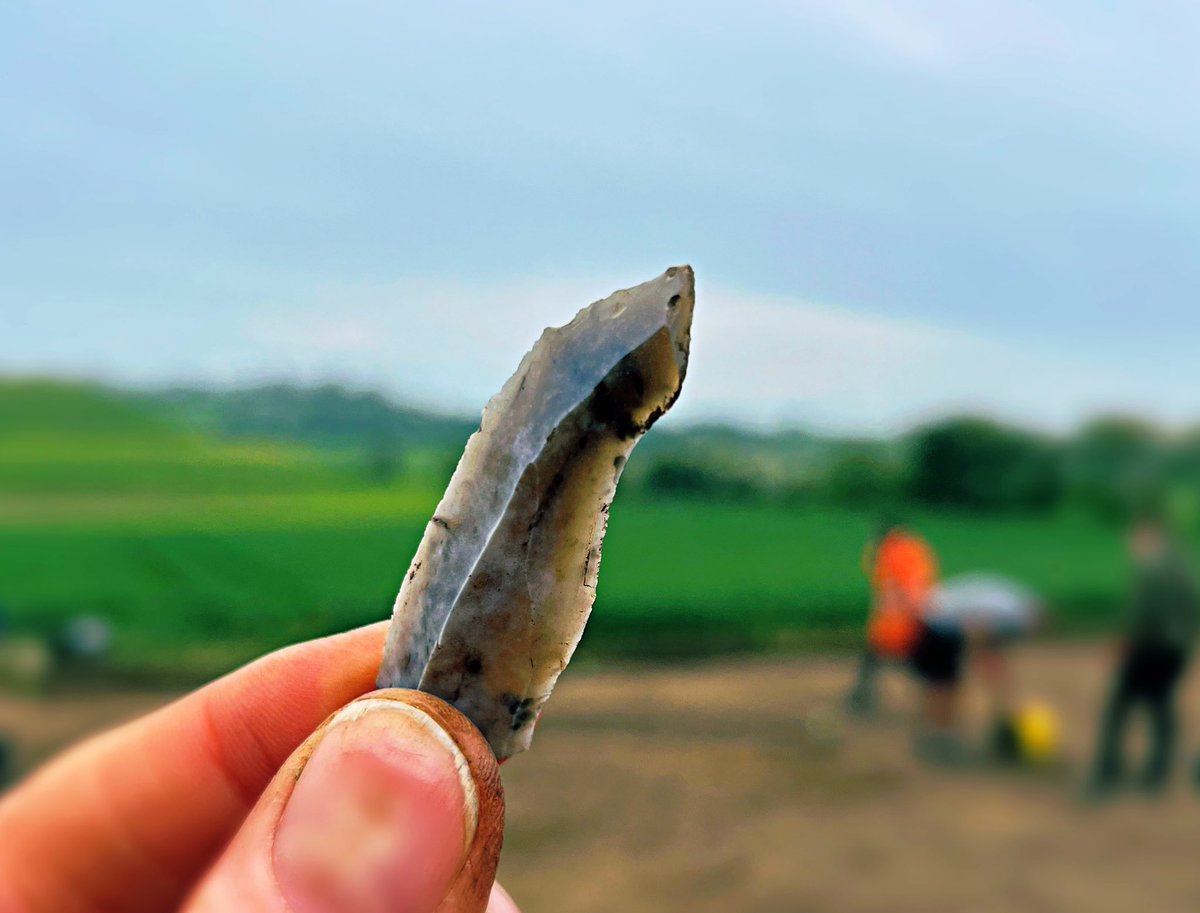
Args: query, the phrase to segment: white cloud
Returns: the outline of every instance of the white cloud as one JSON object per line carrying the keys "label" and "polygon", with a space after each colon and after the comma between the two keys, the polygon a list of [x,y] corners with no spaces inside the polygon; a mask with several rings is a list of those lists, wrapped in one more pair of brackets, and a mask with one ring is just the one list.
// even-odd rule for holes
{"label": "white cloud", "polygon": [[796,300],[718,291],[706,299],[707,309],[697,319],[696,368],[690,411],[736,416],[751,402],[750,415],[759,420],[804,420],[822,426],[874,431],[894,431],[927,417],[952,411],[982,411],[1047,427],[1066,427],[1097,411],[1127,408],[1144,409],[1154,403],[1143,380],[1113,367],[1040,354],[1018,344],[993,341],[964,332]]}
{"label": "white cloud", "polygon": [[988,0],[963,4],[957,0],[922,0],[901,4],[883,0],[841,0],[835,3],[810,0],[799,7],[810,19],[826,24],[903,63],[919,68],[938,69],[998,56],[1035,54],[1060,57],[1076,46],[1079,28],[1068,28],[1043,5],[1022,0]]}
{"label": "white cloud", "polygon": [[834,4],[822,4],[823,8],[829,11],[853,31],[860,34],[871,43],[902,58],[918,64],[933,65],[943,63],[954,49],[948,44],[945,36],[927,21],[893,4],[874,2],[870,0],[845,0]]}
{"label": "white cloud", "polygon": [[[1154,377],[1125,366],[1039,353],[1022,344],[989,340],[964,332],[798,300],[702,286],[699,290],[691,374],[675,421],[721,418],[756,424],[799,422],[850,431],[891,432],[927,416],[958,410],[979,410],[1052,428],[1067,427],[1098,411],[1124,408],[1178,421],[1195,414],[1168,374],[1168,366]],[[496,390],[545,326],[564,322],[578,307],[620,286],[619,281],[583,279],[482,285],[412,281],[326,290],[305,305],[262,308],[231,334],[229,351],[210,353],[223,381],[278,376],[349,381],[449,408],[473,412]]]}
{"label": "white cloud", "polygon": [[246,324],[245,331],[248,340],[270,348],[288,349],[294,352],[337,353],[363,353],[379,351],[385,342],[372,321],[362,318],[340,318],[330,315],[307,315],[300,317],[287,317],[258,314]]}

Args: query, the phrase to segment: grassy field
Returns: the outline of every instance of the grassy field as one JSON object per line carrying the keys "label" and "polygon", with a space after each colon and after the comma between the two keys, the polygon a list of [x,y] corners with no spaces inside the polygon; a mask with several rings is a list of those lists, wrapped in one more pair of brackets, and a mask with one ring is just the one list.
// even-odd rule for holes
{"label": "grassy field", "polygon": [[[266,648],[385,617],[435,500],[434,492],[386,491],[370,492],[302,492],[240,498],[183,496],[143,502],[93,497],[73,518],[58,504],[54,521],[0,521],[0,576],[4,601],[18,624],[47,631],[80,611],[111,618],[118,630],[118,664],[128,669],[216,671]],[[585,646],[595,655],[667,658],[742,649],[792,648],[852,642],[858,633],[867,593],[857,560],[870,518],[852,513],[704,504],[619,501],[614,507],[596,610]],[[917,522],[938,549],[947,572],[986,568],[1010,572],[1044,591],[1071,627],[1109,615],[1119,599],[1124,572],[1111,534],[1083,524],[924,517]]]}
{"label": "grassy field", "polygon": [[[30,409],[28,389],[7,404],[0,388],[0,506],[0,602],[16,627],[50,634],[71,616],[94,613],[112,621],[116,631],[115,668],[144,675],[190,678],[214,673],[273,646],[385,617],[445,479],[445,458],[411,453],[397,482],[374,484],[348,456],[275,442],[229,442],[174,430],[114,399],[72,397],[52,388]],[[833,508],[651,500],[623,490],[614,507],[595,614],[585,639],[584,654],[607,657],[670,658],[740,650],[792,649],[855,642],[868,598],[858,559],[873,518]],[[1013,574],[1045,594],[1065,628],[1072,629],[1110,617],[1121,600],[1125,572],[1115,531],[1079,519],[917,515],[912,520],[934,545],[947,573],[986,569]]]}

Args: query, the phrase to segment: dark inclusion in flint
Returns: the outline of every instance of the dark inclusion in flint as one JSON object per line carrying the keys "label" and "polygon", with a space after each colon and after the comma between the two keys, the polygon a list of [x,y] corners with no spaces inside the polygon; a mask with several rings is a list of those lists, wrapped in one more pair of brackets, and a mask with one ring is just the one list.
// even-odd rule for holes
{"label": "dark inclusion in flint", "polygon": [[638,287],[621,291],[582,310],[564,327],[547,329],[500,392],[490,401],[419,547],[396,602],[379,680],[380,687],[418,688],[449,701],[477,725],[501,760],[528,747],[536,718],[579,641],[593,603],[609,507],[628,454],[639,439],[677,399],[687,370],[695,281],[690,267],[681,265]]}

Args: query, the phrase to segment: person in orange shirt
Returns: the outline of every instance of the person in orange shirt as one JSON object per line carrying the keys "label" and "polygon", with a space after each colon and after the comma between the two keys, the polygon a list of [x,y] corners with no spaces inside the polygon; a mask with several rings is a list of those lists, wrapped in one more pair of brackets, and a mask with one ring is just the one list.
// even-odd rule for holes
{"label": "person in orange shirt", "polygon": [[875,681],[879,668],[886,662],[907,662],[921,632],[921,619],[938,577],[937,561],[932,549],[920,536],[894,519],[888,519],[880,523],[878,532],[864,552],[863,565],[871,584],[872,604],[867,627],[867,642],[856,681],[848,700],[851,710],[861,713],[871,713],[876,703]]}

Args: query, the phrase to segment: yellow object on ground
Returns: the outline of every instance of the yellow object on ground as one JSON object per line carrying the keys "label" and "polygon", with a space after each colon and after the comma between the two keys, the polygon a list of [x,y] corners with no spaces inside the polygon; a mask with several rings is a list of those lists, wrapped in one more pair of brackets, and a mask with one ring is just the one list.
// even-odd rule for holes
{"label": "yellow object on ground", "polygon": [[1052,707],[1043,702],[1030,702],[1019,710],[1013,720],[1018,748],[1021,759],[1027,763],[1042,764],[1056,760],[1060,755],[1062,734],[1060,719]]}

